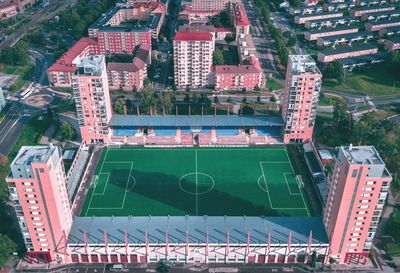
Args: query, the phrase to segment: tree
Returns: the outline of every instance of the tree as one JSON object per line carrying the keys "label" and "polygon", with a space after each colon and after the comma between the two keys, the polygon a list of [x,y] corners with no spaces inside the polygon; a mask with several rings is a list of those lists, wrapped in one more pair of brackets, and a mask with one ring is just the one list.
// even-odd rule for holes
{"label": "tree", "polygon": [[246,88],[245,87],[240,90],[244,93],[246,92]]}
{"label": "tree", "polygon": [[0,166],[3,166],[4,167],[8,165],[8,157],[5,155],[1,153],[0,154]]}
{"label": "tree", "polygon": [[74,128],[69,121],[64,121],[61,125],[60,129],[62,137],[65,140],[69,140],[69,141],[74,139],[76,135],[75,129]]}
{"label": "tree", "polygon": [[344,79],[344,70],[342,65],[337,61],[329,63],[323,68],[323,73],[325,77],[331,79],[335,79],[340,83],[342,83]]}
{"label": "tree", "polygon": [[186,86],[185,89],[186,92],[190,92],[191,91],[190,86]]}
{"label": "tree", "polygon": [[114,104],[114,110],[116,113],[121,115],[124,114],[124,103],[123,101],[119,99],[120,100],[117,100]]}
{"label": "tree", "polygon": [[224,65],[224,59],[223,52],[221,50],[217,49],[214,51],[213,58],[213,64],[216,65]]}
{"label": "tree", "polygon": [[242,103],[246,104],[247,102],[247,98],[245,95],[242,100]]}
{"label": "tree", "polygon": [[137,93],[138,90],[137,89],[136,85],[133,85],[132,90],[133,93]]}
{"label": "tree", "polygon": [[229,34],[225,36],[225,40],[228,44],[236,40],[235,39],[233,36],[234,35],[229,35]]}
{"label": "tree", "polygon": [[254,113],[254,108],[250,107],[249,105],[245,105],[242,109],[242,114],[245,115],[253,115]]}
{"label": "tree", "polygon": [[215,95],[214,98],[214,103],[217,104],[219,103],[219,99],[217,95]]}
{"label": "tree", "polygon": [[315,251],[313,251],[312,254],[310,264],[312,268],[315,268],[317,260],[317,255]]}
{"label": "tree", "polygon": [[227,98],[227,103],[231,103],[232,102],[232,98],[230,97]]}
{"label": "tree", "polygon": [[275,96],[271,96],[270,101],[271,102],[276,102],[276,100]]}
{"label": "tree", "polygon": [[254,86],[254,91],[258,91],[256,92],[260,91],[260,87],[257,85]]}
{"label": "tree", "polygon": [[16,250],[16,244],[6,235],[0,234],[0,268],[2,268],[10,257],[11,257]]}
{"label": "tree", "polygon": [[190,95],[188,94],[189,93],[185,94],[185,96],[183,100],[185,103],[189,104],[191,101]]}
{"label": "tree", "polygon": [[261,103],[261,98],[259,94],[257,97],[257,102],[260,103]]}

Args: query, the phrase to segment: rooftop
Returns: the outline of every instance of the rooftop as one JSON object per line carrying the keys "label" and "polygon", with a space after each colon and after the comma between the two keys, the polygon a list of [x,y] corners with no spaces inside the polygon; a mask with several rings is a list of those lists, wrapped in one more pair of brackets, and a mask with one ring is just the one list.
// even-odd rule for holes
{"label": "rooftop", "polygon": [[314,59],[309,55],[289,55],[289,58],[291,66],[291,73],[297,75],[305,74],[309,73],[316,74],[320,74],[321,76],[321,73],[318,68]]}
{"label": "rooftop", "polygon": [[195,31],[189,32],[183,32],[179,31],[178,33],[177,31],[174,40],[175,41],[212,41],[213,39],[212,33],[208,32]]}
{"label": "rooftop", "polygon": [[393,37],[389,39],[388,38],[388,42],[390,42],[396,44],[400,43],[400,37],[398,36],[394,37]]}
{"label": "rooftop", "polygon": [[154,126],[162,127],[199,127],[203,126],[216,127],[228,127],[235,126],[239,127],[246,126],[283,126],[284,122],[280,116],[260,115],[248,116],[228,115],[207,115],[203,116],[199,115],[168,115],[164,116],[158,115],[151,116],[147,115],[125,115],[127,116],[119,115],[113,115],[109,125],[112,127],[156,127]]}
{"label": "rooftop", "polygon": [[363,50],[378,49],[375,45],[367,44],[362,44],[364,45],[351,46],[335,49],[329,50],[325,50],[319,53],[326,56],[331,55],[333,55],[345,53],[354,52]]}
{"label": "rooftop", "polygon": [[99,76],[102,74],[103,64],[105,63],[105,59],[104,55],[91,55],[83,58],[80,61],[77,65],[77,69],[76,73],[77,75],[94,76]]}
{"label": "rooftop", "polygon": [[353,11],[363,11],[379,9],[386,8],[392,8],[394,11],[395,7],[392,5],[384,4],[382,5],[377,5],[362,7],[358,7],[353,9]]}
{"label": "rooftop", "polygon": [[316,23],[329,21],[332,22],[346,20],[351,20],[358,21],[359,19],[355,17],[351,16],[346,16],[342,17],[328,18],[327,18],[311,20],[307,21],[310,23]]}
{"label": "rooftop", "polygon": [[46,163],[48,160],[50,156],[56,147],[50,144],[51,145],[45,146],[22,146],[19,151],[12,163],[12,165],[29,165],[32,163]]}
{"label": "rooftop", "polygon": [[312,244],[330,244],[328,239],[322,221],[320,217],[237,217],[211,216],[150,216],[148,217],[77,217],[74,221],[68,239],[68,244],[84,244],[85,232],[88,244],[103,244],[106,232],[108,244],[125,244],[125,238],[132,244],[146,244],[146,234],[148,234],[148,244],[166,244],[166,234],[168,234],[168,244],[185,244],[187,239],[191,243],[206,243],[206,234],[208,234],[208,243],[213,244],[225,243],[228,237],[231,244],[247,244],[249,232],[250,234],[250,244],[267,244],[269,235],[271,244],[286,244],[291,233],[291,245],[308,244],[310,236],[310,230],[312,230]]}
{"label": "rooftop", "polygon": [[302,18],[306,18],[318,16],[333,15],[337,15],[337,17],[342,16],[343,16],[343,13],[341,12],[323,12],[325,13],[309,14],[302,15],[298,15],[295,17]]}
{"label": "rooftop", "polygon": [[340,148],[348,160],[349,162],[357,164],[366,164],[371,165],[384,164],[384,162],[377,151],[374,146],[355,146],[349,145],[351,146],[344,146],[340,147]]}
{"label": "rooftop", "polygon": [[77,57],[81,55],[83,51],[87,49],[88,47],[92,47],[93,48],[89,48],[90,53],[95,53],[97,46],[97,40],[85,37],[79,40],[65,53],[58,59],[56,61],[53,65],[49,67],[48,71],[61,71],[59,70],[73,72],[76,70],[76,65],[72,63]]}
{"label": "rooftop", "polygon": [[360,56],[347,58],[336,60],[343,65],[353,65],[367,63],[374,63],[383,61],[387,59],[387,53],[381,52],[375,54],[371,54]]}
{"label": "rooftop", "polygon": [[361,32],[349,33],[345,34],[329,36],[320,37],[319,39],[321,39],[327,41],[332,41],[344,38],[348,38],[363,37],[373,36],[375,35],[371,32],[367,31],[363,31]]}
{"label": "rooftop", "polygon": [[340,27],[330,28],[322,29],[318,29],[307,31],[310,34],[315,34],[326,33],[338,31],[347,30],[352,30],[357,29],[358,32],[358,27],[352,26],[338,26]]}
{"label": "rooftop", "polygon": [[393,19],[388,19],[374,21],[368,22],[366,23],[374,26],[375,25],[381,25],[393,23],[400,23],[400,18],[395,18]]}

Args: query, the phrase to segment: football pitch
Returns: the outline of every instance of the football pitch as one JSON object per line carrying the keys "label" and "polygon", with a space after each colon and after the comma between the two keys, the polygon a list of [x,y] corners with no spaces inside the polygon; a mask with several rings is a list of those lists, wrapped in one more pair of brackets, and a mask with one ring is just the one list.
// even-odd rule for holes
{"label": "football pitch", "polygon": [[302,178],[295,174],[285,147],[271,148],[114,148],[104,148],[97,166],[81,212],[81,216],[164,216],[168,215],[173,216],[189,215],[230,216],[310,216],[308,205],[302,185]]}

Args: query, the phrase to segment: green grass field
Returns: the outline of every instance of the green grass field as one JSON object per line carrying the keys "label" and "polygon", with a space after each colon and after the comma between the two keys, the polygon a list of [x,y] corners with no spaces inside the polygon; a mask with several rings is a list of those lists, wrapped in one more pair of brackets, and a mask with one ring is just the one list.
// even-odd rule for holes
{"label": "green grass field", "polygon": [[146,148],[105,148],[98,163],[92,183],[85,200],[81,214],[83,216],[146,216],[181,215],[240,216],[244,215],[253,216],[265,215],[270,216],[284,215],[293,216],[310,216],[306,198],[301,185],[301,179],[295,174],[286,150],[283,146],[282,148],[184,148],[168,149]]}

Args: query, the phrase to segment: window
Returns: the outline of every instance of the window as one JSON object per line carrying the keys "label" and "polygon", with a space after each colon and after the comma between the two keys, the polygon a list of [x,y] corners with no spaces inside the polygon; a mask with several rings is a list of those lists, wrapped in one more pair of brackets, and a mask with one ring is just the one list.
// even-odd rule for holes
{"label": "window", "polygon": [[357,175],[358,170],[357,172],[357,170],[353,170],[352,173],[352,178],[355,178]]}

